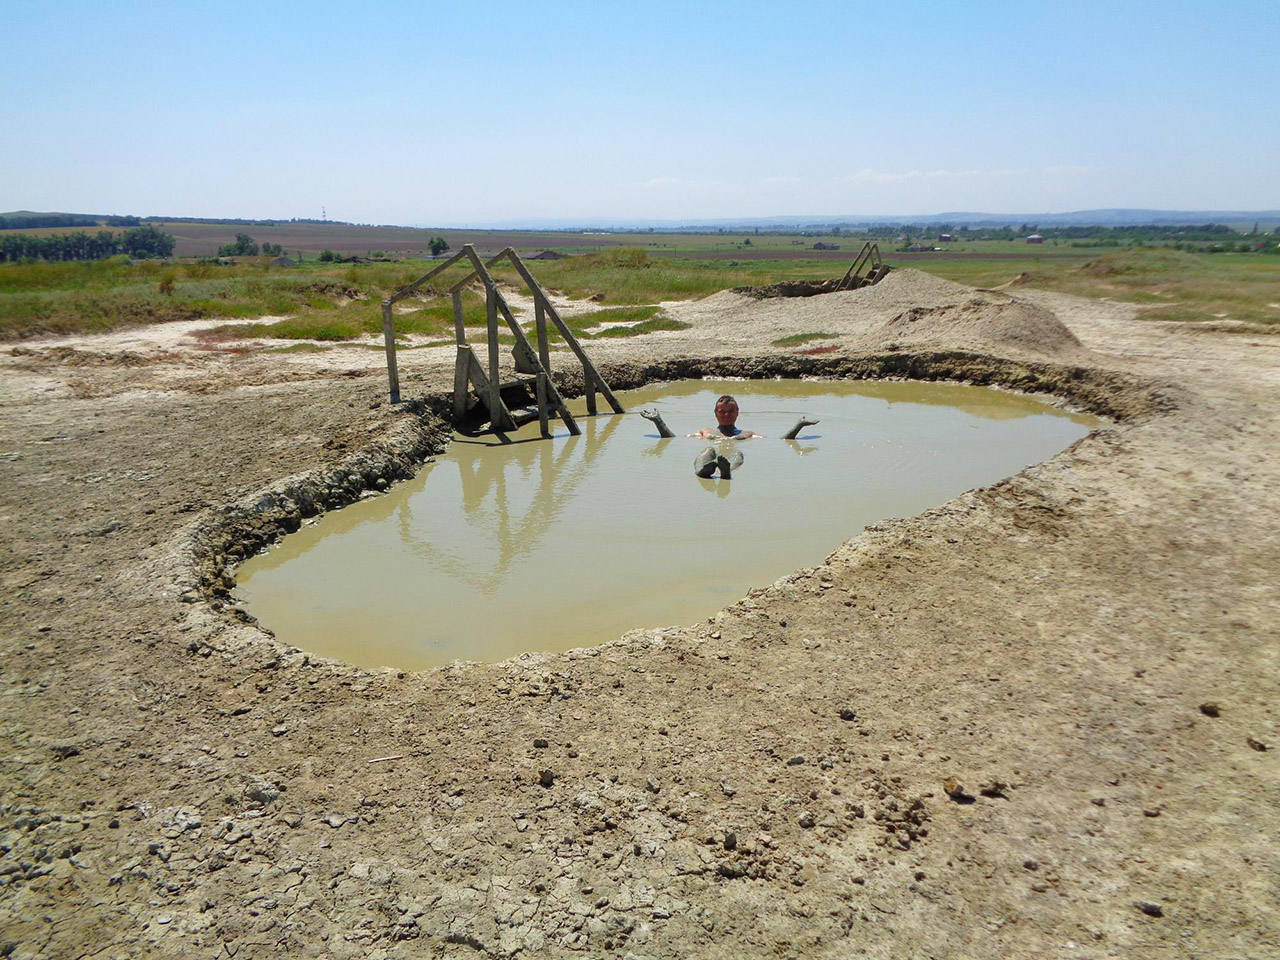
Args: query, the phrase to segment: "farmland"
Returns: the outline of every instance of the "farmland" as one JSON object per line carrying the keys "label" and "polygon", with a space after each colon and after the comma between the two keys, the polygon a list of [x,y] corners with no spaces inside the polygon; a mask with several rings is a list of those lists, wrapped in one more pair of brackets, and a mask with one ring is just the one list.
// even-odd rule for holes
{"label": "farmland", "polygon": [[[794,234],[582,233],[499,231],[433,231],[394,227],[353,227],[313,223],[259,227],[175,222],[163,226],[178,239],[175,261],[112,259],[94,262],[0,263],[0,337],[11,339],[38,335],[105,331],[132,325],[180,320],[274,317],[294,318],[286,330],[296,337],[343,339],[378,329],[377,300],[431,268],[422,252],[430,236],[442,235],[454,250],[469,241],[487,255],[511,245],[524,254],[553,249],[564,259],[537,261],[533,270],[544,284],[572,298],[594,298],[609,306],[641,306],[700,298],[726,288],[841,275],[864,237],[799,237]],[[1180,250],[1066,244],[1032,246],[1009,240],[972,240],[925,252],[904,252],[880,239],[881,254],[892,266],[911,266],[957,282],[985,288],[1005,283],[1142,304],[1148,319],[1197,321],[1223,319],[1275,324],[1280,317],[1280,258],[1263,253],[1190,253]],[[245,229],[258,241],[281,245],[294,266],[278,266],[269,257],[220,259],[207,256]],[[441,332],[447,324],[445,300],[424,302],[423,333]],[[331,250],[356,262],[321,262],[319,251]],[[840,245],[838,250],[812,250],[815,241]],[[515,273],[499,268],[498,276],[514,284]]]}

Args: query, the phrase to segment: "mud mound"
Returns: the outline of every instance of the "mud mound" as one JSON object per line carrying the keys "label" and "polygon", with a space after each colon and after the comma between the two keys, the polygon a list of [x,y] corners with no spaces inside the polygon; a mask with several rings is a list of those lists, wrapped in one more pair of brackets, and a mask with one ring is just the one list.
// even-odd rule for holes
{"label": "mud mound", "polygon": [[900,344],[945,343],[987,348],[997,345],[1043,356],[1065,356],[1083,351],[1080,341],[1055,315],[1044,309],[1016,299],[998,300],[973,296],[962,303],[932,307],[912,307],[898,314],[881,328],[881,335]]}
{"label": "mud mound", "polygon": [[973,288],[947,280],[913,268],[894,270],[877,284],[841,296],[856,298],[853,302],[870,309],[895,306],[899,309],[920,304],[937,305],[953,302],[973,293]]}
{"label": "mud mound", "polygon": [[84,350],[68,346],[57,346],[48,348],[13,347],[9,352],[11,356],[27,358],[31,361],[35,361],[77,367],[107,366],[112,367],[131,367],[140,366],[176,358],[176,354],[168,353],[143,354],[131,351],[108,352]]}
{"label": "mud mound", "polygon": [[840,277],[826,280],[800,280],[784,281],[764,286],[742,286],[732,288],[732,292],[755,299],[807,297],[836,292],[842,289]]}
{"label": "mud mound", "polygon": [[1034,283],[1041,278],[1038,275],[1024,271],[1007,281],[988,288],[979,288],[979,289],[1002,290]]}

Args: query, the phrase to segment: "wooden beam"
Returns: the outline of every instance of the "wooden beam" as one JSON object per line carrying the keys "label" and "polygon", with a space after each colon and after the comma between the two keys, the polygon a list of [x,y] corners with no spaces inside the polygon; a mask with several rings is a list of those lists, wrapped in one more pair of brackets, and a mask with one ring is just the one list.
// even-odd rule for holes
{"label": "wooden beam", "polygon": [[400,402],[400,394],[394,326],[392,311],[392,301],[384,299],[382,307],[383,330],[389,383],[390,403],[395,404]]}
{"label": "wooden beam", "polygon": [[474,248],[469,244],[465,244],[457,253],[422,277],[403,287],[395,293],[385,302],[393,304],[410,295],[432,278],[467,256],[475,257]]}

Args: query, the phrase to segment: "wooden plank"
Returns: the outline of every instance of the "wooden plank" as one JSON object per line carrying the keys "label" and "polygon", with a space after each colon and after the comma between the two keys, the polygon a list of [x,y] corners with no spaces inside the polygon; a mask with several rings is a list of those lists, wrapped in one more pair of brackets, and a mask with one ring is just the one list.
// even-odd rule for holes
{"label": "wooden plank", "polygon": [[584,371],[584,384],[587,412],[588,416],[593,416],[597,415],[596,387],[595,379],[590,376],[586,376]]}
{"label": "wooden plank", "polygon": [[395,404],[400,402],[400,394],[394,326],[391,301],[385,299],[382,306],[383,328],[389,385],[390,403]]}

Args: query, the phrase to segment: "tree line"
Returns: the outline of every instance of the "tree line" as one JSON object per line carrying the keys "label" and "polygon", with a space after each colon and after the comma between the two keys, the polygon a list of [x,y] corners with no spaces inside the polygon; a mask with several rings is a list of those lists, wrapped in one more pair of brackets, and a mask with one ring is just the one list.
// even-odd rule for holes
{"label": "tree line", "polygon": [[81,232],[43,236],[33,236],[25,234],[11,234],[0,237],[0,262],[29,259],[58,261],[97,260],[123,254],[135,259],[167,258],[172,255],[175,243],[174,237],[149,225],[124,230],[120,233],[104,230],[95,233]]}
{"label": "tree line", "polygon": [[103,225],[111,227],[133,227],[142,225],[142,219],[135,216],[122,216],[114,215],[105,217],[94,215],[51,213],[19,212],[0,216],[0,230],[7,230],[67,227],[89,227]]}

